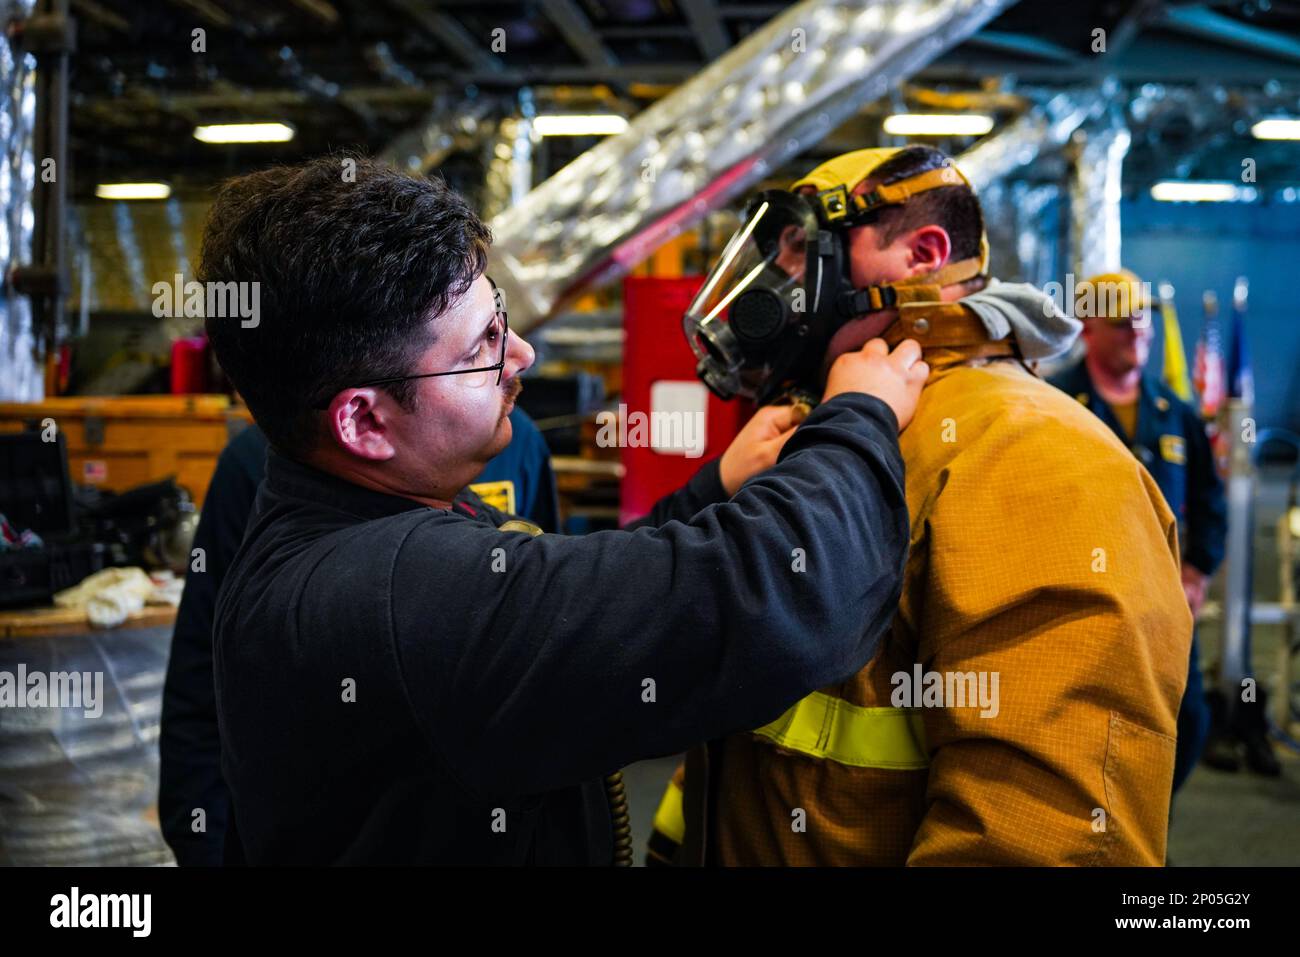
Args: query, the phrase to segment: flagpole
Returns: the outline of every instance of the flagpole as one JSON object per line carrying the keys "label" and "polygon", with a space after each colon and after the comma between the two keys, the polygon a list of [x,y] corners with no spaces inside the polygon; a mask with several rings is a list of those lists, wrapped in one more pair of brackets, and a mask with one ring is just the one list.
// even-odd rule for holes
{"label": "flagpole", "polygon": [[1229,364],[1226,373],[1228,398],[1222,411],[1220,433],[1227,451],[1226,497],[1228,522],[1225,563],[1226,569],[1224,600],[1222,661],[1220,675],[1220,685],[1233,712],[1242,699],[1243,681],[1253,675],[1250,663],[1250,619],[1252,594],[1255,482],[1255,471],[1251,453],[1256,432],[1253,416],[1253,386],[1245,338],[1244,320],[1248,293],[1246,277],[1239,277],[1234,288]]}

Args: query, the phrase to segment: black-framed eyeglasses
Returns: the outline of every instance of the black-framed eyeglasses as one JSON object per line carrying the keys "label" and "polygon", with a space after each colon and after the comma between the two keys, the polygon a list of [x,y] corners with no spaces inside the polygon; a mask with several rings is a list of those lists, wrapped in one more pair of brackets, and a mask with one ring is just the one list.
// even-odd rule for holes
{"label": "black-framed eyeglasses", "polygon": [[[509,335],[508,318],[502,297],[494,281],[489,277],[485,276],[491,286],[496,316],[500,324],[500,355],[498,361],[492,365],[463,369],[399,376],[388,376],[371,379],[357,384],[357,388],[381,385],[416,379],[489,372],[497,372],[496,385],[500,385],[506,359]],[[318,410],[327,408],[332,398],[315,405]]]}

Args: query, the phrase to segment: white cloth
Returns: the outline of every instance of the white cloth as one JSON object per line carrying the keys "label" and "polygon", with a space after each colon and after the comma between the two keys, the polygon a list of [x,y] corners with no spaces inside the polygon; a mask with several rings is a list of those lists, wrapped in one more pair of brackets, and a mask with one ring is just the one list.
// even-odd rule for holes
{"label": "white cloth", "polygon": [[[54,597],[55,606],[64,608],[85,610],[89,622],[98,627],[114,627],[123,623],[132,615],[142,610],[146,602],[178,604],[179,597],[175,589],[165,580],[157,584],[139,567],[105,569],[89,576],[77,585],[59,592]],[[167,572],[166,578],[178,581]]]}

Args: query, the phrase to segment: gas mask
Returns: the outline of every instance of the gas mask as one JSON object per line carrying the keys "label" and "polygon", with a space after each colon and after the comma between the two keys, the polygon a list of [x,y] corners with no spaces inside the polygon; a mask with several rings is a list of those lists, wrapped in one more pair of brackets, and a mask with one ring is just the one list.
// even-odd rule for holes
{"label": "gas mask", "polygon": [[684,316],[683,330],[697,359],[697,376],[722,399],[744,396],[764,405],[787,391],[814,391],[831,336],[846,322],[870,313],[911,303],[938,300],[940,287],[986,273],[987,243],[982,241],[980,257],[953,263],[930,275],[858,289],[850,279],[849,230],[873,222],[883,208],[903,205],[910,197],[930,189],[969,183],[952,164],[856,195],[852,191],[897,149],[858,150],[822,165],[787,190],[768,190],[755,195],[747,205],[741,223]]}

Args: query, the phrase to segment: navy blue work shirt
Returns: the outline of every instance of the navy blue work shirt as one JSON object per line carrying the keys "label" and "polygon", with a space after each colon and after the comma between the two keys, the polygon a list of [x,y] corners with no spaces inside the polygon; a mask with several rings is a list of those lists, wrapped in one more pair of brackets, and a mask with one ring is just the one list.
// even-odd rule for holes
{"label": "navy blue work shirt", "polygon": [[611,864],[612,826],[601,778],[632,761],[679,752],[700,741],[760,726],[806,695],[865,667],[896,610],[909,530],[895,415],[871,396],[848,393],[816,408],[785,446],[778,462],[726,500],[716,461],[704,466],[685,488],[661,501],[638,527],[577,537],[501,530],[507,516],[466,492],[447,510],[359,487],[271,452],[247,533],[218,597],[213,641],[223,764],[246,856],[251,864]]}
{"label": "navy blue work shirt", "polygon": [[[205,563],[202,571],[189,570],[175,625],[163,693],[160,735],[159,818],[163,834],[181,866],[217,866],[243,863],[242,847],[229,820],[230,797],[221,772],[213,670],[212,627],[217,593],[241,543],[259,484],[265,475],[268,443],[260,428],[251,424],[234,437],[222,452],[209,485],[193,545],[204,550]],[[556,483],[550,463],[550,452],[539,429],[518,406],[510,414],[512,437],[508,447],[492,459],[472,485],[488,500],[520,515],[546,531],[557,531],[559,523]],[[201,828],[194,812],[202,810]]]}

